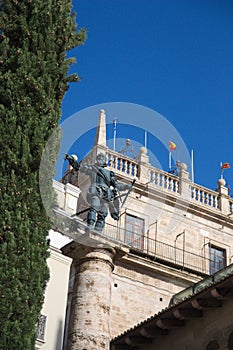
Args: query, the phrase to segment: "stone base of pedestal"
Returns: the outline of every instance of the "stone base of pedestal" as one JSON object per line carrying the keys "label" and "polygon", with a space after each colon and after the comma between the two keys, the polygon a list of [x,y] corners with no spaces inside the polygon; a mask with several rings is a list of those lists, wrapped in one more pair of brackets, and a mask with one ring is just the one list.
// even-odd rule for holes
{"label": "stone base of pedestal", "polygon": [[83,334],[79,332],[77,335],[77,333],[73,333],[70,337],[69,342],[69,349],[72,350],[109,350],[109,338],[100,335],[97,337],[94,335],[87,334],[83,333]]}

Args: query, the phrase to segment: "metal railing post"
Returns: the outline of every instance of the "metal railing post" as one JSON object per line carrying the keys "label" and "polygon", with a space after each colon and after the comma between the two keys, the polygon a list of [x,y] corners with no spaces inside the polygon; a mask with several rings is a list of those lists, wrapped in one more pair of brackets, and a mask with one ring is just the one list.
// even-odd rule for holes
{"label": "metal railing post", "polygon": [[176,251],[177,247],[176,246],[177,239],[182,235],[183,235],[183,253],[182,251],[183,255],[182,253],[183,257],[183,269],[184,267],[185,250],[185,229],[184,231],[176,235],[174,242],[175,258],[175,264],[176,262]]}

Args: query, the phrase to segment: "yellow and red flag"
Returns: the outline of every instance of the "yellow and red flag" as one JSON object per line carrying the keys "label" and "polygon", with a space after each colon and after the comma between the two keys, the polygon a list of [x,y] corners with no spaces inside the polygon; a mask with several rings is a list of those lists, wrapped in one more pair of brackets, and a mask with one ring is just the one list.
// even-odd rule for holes
{"label": "yellow and red flag", "polygon": [[221,169],[227,169],[231,168],[228,162],[225,162],[227,163],[223,163],[221,166]]}
{"label": "yellow and red flag", "polygon": [[176,144],[174,142],[170,141],[169,144],[169,150],[171,151],[176,150]]}

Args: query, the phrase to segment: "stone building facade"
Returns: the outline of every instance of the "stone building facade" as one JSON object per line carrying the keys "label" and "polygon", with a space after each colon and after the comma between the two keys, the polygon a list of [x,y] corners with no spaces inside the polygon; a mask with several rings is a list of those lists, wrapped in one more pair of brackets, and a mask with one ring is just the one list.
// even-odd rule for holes
{"label": "stone building facade", "polygon": [[205,279],[189,288],[174,296],[172,304],[163,311],[144,321],[139,324],[132,329],[125,332],[114,339],[111,343],[111,350],[128,350],[132,349],[143,350],[150,350],[154,349],[163,350],[215,350],[219,349],[224,350],[233,350],[233,344],[233,266],[232,264],[226,268]]}
{"label": "stone building facade", "polygon": [[[142,321],[151,317],[167,307],[174,295],[230,264],[233,255],[232,234],[232,200],[229,196],[223,178],[218,181],[217,190],[213,191],[191,182],[185,164],[177,162],[177,176],[150,166],[146,148],[142,147],[136,160],[110,150],[106,145],[106,128],[105,113],[101,109],[94,146],[90,154],[86,157],[85,162],[93,163],[97,154],[103,152],[107,155],[109,169],[114,171],[119,181],[130,184],[136,178],[134,187],[120,213],[120,219],[117,224],[108,216],[103,233],[85,232],[85,210],[87,206],[84,195],[89,181],[85,176],[78,176],[70,166],[61,182],[54,181],[54,187],[58,195],[58,207],[55,211],[57,220],[54,229],[73,240],[61,249],[64,255],[72,258],[70,278],[64,350],[109,350],[111,340]],[[127,349],[133,346],[126,344],[118,349]],[[77,216],[76,212],[84,212]]]}
{"label": "stone building facade", "polygon": [[69,242],[70,240],[56,232],[51,231],[49,235],[50,243],[50,255],[47,261],[50,273],[50,277],[45,294],[45,300],[37,327],[37,337],[35,350],[62,350],[63,339],[65,324],[69,278],[69,273],[72,259],[62,254],[60,248]]}

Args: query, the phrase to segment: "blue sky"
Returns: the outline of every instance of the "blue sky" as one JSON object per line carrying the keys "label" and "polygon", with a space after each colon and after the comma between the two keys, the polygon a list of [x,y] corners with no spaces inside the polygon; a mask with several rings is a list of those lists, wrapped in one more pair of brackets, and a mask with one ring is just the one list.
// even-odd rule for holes
{"label": "blue sky", "polygon": [[[188,150],[194,149],[195,182],[215,190],[220,171],[219,162],[230,162],[232,168],[224,171],[224,177],[233,190],[233,158],[232,154],[233,124],[233,0],[73,0],[74,9],[77,13],[79,27],[87,27],[88,39],[83,46],[73,50],[69,55],[77,57],[77,64],[71,67],[71,72],[77,72],[82,79],[79,83],[71,85],[64,99],[62,109],[62,121],[79,111],[94,105],[99,105],[111,102],[126,102],[143,106],[158,112],[174,126],[181,136]],[[158,158],[164,171],[168,162],[167,153],[161,151],[159,147],[152,144],[153,140],[148,135],[148,148],[152,147],[156,158]],[[124,115],[117,115],[120,123],[118,127],[118,136],[124,139],[129,130],[124,127]],[[128,137],[132,139],[138,134],[142,143],[143,133],[134,133]],[[115,116],[113,113],[106,118],[110,124]],[[81,143],[88,145],[91,134]],[[178,149],[173,154],[175,158],[179,154]],[[122,146],[119,142],[118,149]]]}

